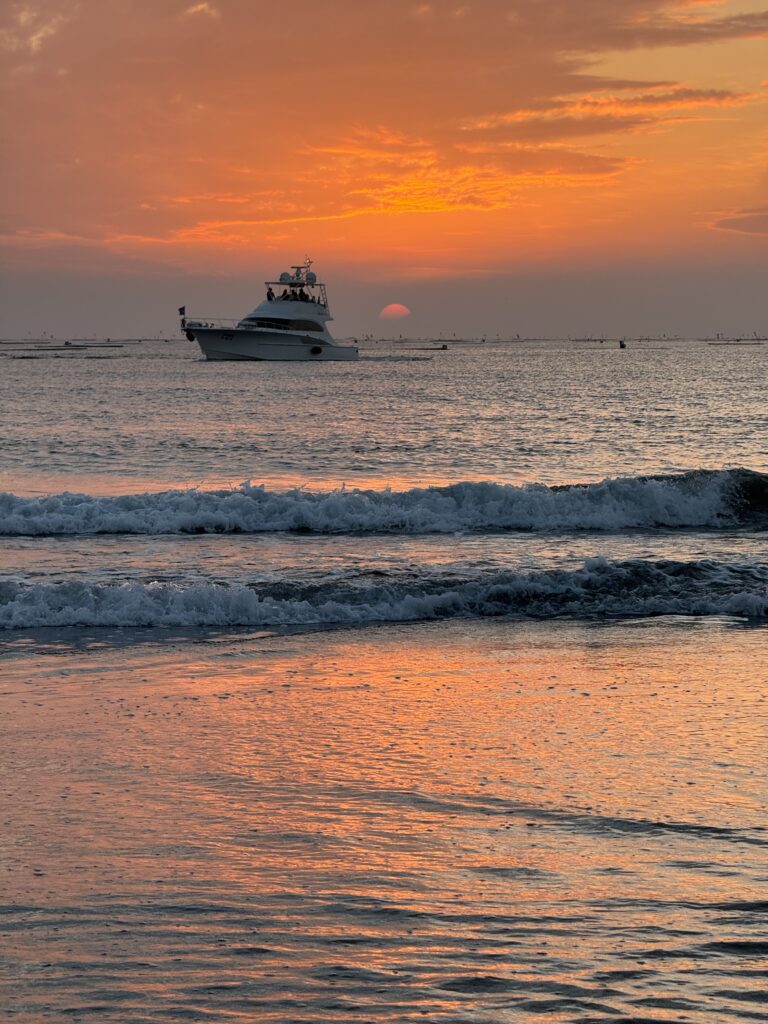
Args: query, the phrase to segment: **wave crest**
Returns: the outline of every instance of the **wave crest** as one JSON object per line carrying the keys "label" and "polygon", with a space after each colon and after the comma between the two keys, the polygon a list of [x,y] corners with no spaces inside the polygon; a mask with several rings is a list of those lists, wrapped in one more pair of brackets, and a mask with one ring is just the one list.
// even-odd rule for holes
{"label": "wave crest", "polygon": [[707,561],[612,561],[595,557],[574,571],[507,572],[422,575],[412,579],[394,578],[385,581],[328,579],[311,584],[281,582],[251,586],[202,582],[179,584],[164,582],[108,584],[81,582],[0,584],[0,629],[58,626],[271,626],[327,626],[512,615],[541,618],[639,617],[661,615],[730,615],[751,618],[768,617],[768,566],[751,563],[738,564]]}
{"label": "wave crest", "polygon": [[65,493],[38,498],[25,498],[7,493],[0,494],[0,535],[42,536],[92,534],[252,533],[286,531],[317,533],[397,533],[416,534],[508,530],[545,531],[580,530],[612,531],[636,528],[727,528],[742,525],[765,526],[768,521],[768,475],[743,469],[713,471],[698,470],[680,475],[607,479],[599,483],[557,487],[487,483],[465,483],[397,492],[389,490],[273,491],[246,483],[234,490],[178,490],[112,497]]}

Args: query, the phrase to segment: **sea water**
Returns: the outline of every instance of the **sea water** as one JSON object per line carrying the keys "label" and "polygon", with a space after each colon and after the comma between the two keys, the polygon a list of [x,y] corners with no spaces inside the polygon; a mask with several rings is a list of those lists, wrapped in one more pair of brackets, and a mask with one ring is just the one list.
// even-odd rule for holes
{"label": "sea water", "polygon": [[54,353],[1,347],[0,620],[3,793],[0,1000],[9,1019],[97,1021],[731,1021],[764,1019],[768,841],[764,760],[768,742],[768,458],[767,347],[661,340],[633,343],[499,342],[428,351],[429,343],[370,344],[352,365],[204,363],[186,341]]}

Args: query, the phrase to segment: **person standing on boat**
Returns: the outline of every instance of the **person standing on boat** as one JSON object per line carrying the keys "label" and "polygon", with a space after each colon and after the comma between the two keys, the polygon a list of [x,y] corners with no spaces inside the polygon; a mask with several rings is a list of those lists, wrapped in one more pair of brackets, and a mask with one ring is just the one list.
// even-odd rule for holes
{"label": "person standing on boat", "polygon": [[275,297],[274,293],[271,287],[272,286],[269,286],[266,294],[267,300],[271,302],[274,301]]}

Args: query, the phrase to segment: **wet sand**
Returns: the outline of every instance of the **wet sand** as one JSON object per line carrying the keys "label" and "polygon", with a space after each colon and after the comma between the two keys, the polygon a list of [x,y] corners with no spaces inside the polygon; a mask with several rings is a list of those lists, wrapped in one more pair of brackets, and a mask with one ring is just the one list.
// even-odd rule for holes
{"label": "wet sand", "polygon": [[16,638],[2,659],[0,750],[3,780],[1,1004],[8,1020],[133,1021],[671,1021],[714,1022],[764,1019],[768,842],[764,764],[768,738],[766,630],[724,619],[664,618],[613,623],[460,621],[288,636],[192,634],[114,631],[70,647],[65,636]]}

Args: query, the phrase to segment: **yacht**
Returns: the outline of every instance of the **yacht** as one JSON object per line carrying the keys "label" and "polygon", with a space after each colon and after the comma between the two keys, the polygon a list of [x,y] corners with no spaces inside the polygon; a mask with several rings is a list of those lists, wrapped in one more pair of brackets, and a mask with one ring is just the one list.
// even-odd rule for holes
{"label": "yacht", "polygon": [[312,262],[308,257],[305,262],[281,273],[278,280],[265,282],[266,298],[241,320],[212,320],[186,317],[186,307],[180,307],[181,327],[188,340],[197,342],[207,360],[248,360],[279,361],[288,360],[321,361],[358,359],[357,347],[340,345],[332,337],[326,325],[331,319],[325,287],[311,268]]}

